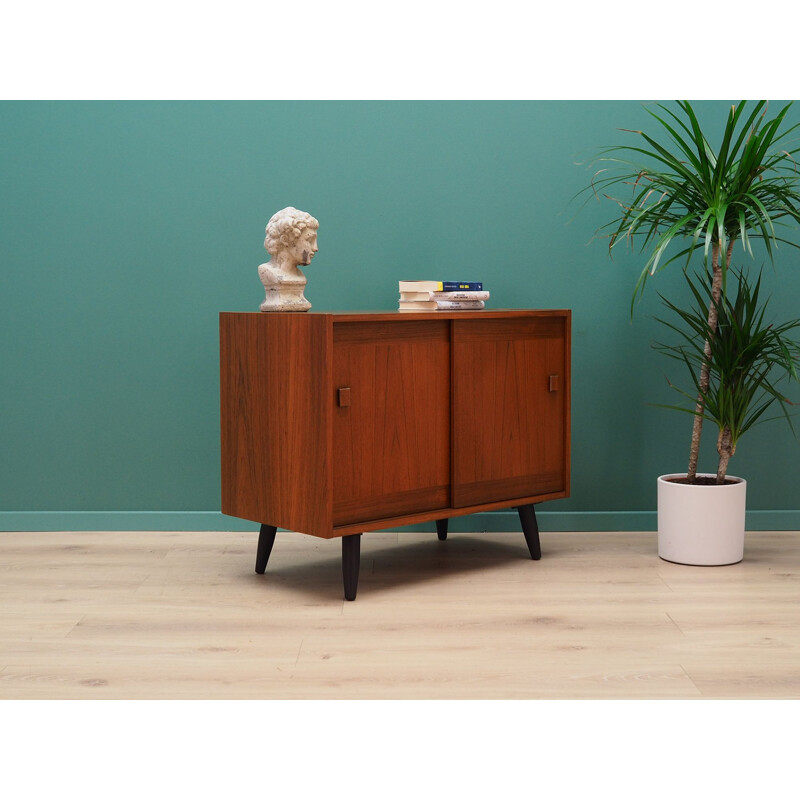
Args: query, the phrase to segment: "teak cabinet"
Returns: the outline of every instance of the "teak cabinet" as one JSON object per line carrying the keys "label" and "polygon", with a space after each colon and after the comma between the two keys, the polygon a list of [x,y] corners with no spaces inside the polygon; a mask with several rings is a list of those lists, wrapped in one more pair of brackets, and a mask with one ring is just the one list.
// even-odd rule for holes
{"label": "teak cabinet", "polygon": [[355,598],[361,532],[435,520],[440,538],[445,539],[449,517],[512,506],[517,506],[532,558],[540,554],[533,503],[569,495],[570,419],[570,310],[485,310],[472,312],[368,313],[220,313],[222,512],[261,523],[256,571],[264,572],[278,526],[324,538],[342,537],[345,597]]}

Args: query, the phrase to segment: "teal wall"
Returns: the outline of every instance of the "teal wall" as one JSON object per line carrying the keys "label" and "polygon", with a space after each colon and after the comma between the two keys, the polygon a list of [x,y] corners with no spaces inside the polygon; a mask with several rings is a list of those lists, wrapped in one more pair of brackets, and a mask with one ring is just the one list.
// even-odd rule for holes
{"label": "teal wall", "polygon": [[[609,205],[570,203],[592,172],[575,163],[627,135],[617,129],[648,127],[649,115],[634,101],[545,101],[533,102],[0,102],[1,264],[0,523],[4,527],[89,527],[91,515],[61,512],[159,512],[97,516],[105,527],[190,527],[191,514],[171,518],[166,512],[219,512],[218,311],[257,310],[263,293],[255,267],[264,260],[263,229],[272,212],[292,204],[320,219],[319,253],[307,272],[313,309],[394,309],[399,278],[467,278],[484,280],[493,307],[570,307],[573,311],[572,498],[547,505],[552,527],[646,527],[655,506],[655,476],[685,469],[690,419],[647,405],[672,399],[663,377],[668,364],[650,350],[658,297],[650,290],[630,321],[628,304],[642,256],[620,251],[612,261],[592,233],[613,212]],[[800,447],[785,424],[773,423],[743,439],[730,471],[749,480],[749,507],[770,527],[800,527]],[[777,315],[800,316],[800,251],[782,247],[775,272],[767,271]],[[709,129],[721,127],[727,102],[696,104]],[[677,273],[662,273],[652,287],[677,297],[682,289]],[[713,436],[709,436],[701,468],[714,469]]]}

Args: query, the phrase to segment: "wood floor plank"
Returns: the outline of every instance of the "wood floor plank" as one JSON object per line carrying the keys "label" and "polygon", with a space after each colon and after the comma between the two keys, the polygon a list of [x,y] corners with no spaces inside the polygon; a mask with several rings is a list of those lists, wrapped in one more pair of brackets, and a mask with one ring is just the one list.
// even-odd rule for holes
{"label": "wood floor plank", "polygon": [[363,536],[358,600],[342,600],[341,543],[280,531],[265,575],[254,574],[256,532],[61,532],[0,534],[0,699],[176,698],[414,699],[635,698],[800,698],[800,532],[748,533],[743,563],[721,568],[685,567],[658,559],[654,533],[542,533],[543,560],[532,562],[521,533],[450,534],[444,543],[431,533],[380,532]]}

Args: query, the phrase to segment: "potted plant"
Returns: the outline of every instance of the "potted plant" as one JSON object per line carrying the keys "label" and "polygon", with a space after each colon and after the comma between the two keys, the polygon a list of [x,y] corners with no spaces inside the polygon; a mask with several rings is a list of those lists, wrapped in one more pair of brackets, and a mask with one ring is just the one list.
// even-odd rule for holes
{"label": "potted plant", "polygon": [[[781,324],[770,323],[767,313],[768,300],[761,299],[761,274],[754,283],[741,270],[728,279],[728,291],[717,301],[713,299],[713,279],[707,274],[685,275],[694,301],[688,308],[679,307],[662,296],[662,301],[672,313],[671,318],[658,320],[677,336],[677,342],[654,345],[657,349],[686,366],[691,380],[692,392],[673,386],[690,404],[665,406],[696,415],[696,397],[701,399],[703,419],[716,425],[718,461],[716,474],[697,474],[692,482],[685,474],[666,475],[658,478],[658,553],[665,560],[698,565],[720,565],[742,561],[745,529],[746,480],[727,475],[728,465],[743,434],[759,422],[767,421],[766,412],[777,404],[791,427],[786,398],[778,386],[785,379],[799,380],[800,346],[788,335],[800,326],[800,318]],[[709,303],[715,304],[716,326],[712,331],[708,321]],[[702,386],[700,378],[704,365],[708,366],[706,386]]]}
{"label": "potted plant", "polygon": [[[738,547],[721,552],[683,553],[662,545],[662,522],[669,514],[662,506],[662,484],[681,492],[678,504],[691,511],[691,539],[726,539],[710,532],[711,520],[720,519],[736,486],[741,496],[736,502],[743,510],[745,481],[727,476],[727,462],[735,448],[733,420],[709,405],[721,386],[729,401],[743,402],[749,389],[726,382],[728,365],[722,359],[743,356],[724,348],[737,348],[741,343],[734,331],[741,331],[743,321],[734,317],[743,307],[759,309],[748,317],[750,348],[761,349],[749,378],[751,390],[765,366],[796,377],[794,362],[776,360],[773,349],[784,339],[759,338],[754,321],[764,322],[758,295],[760,280],[751,286],[743,273],[731,275],[730,266],[736,241],[753,257],[752,240],[761,239],[771,260],[778,241],[799,246],[778,234],[783,224],[800,221],[799,177],[794,157],[800,148],[788,149],[785,138],[800,125],[781,130],[791,103],[784,105],[774,117],[767,119],[768,103],[759,100],[750,110],[744,101],[730,109],[718,149],[711,146],[689,101],[678,101],[677,112],[657,103],[658,112],[646,108],[668,139],[665,144],[641,131],[627,131],[636,137],[636,143],[607,148],[600,155],[606,166],[596,173],[588,190],[615,201],[619,213],[600,230],[610,236],[609,252],[624,242],[650,252],[634,289],[631,311],[649,277],[673,262],[685,259],[684,273],[690,283],[695,307],[685,310],[671,306],[690,333],[683,350],[666,347],[664,351],[682,359],[691,370],[696,393],[687,473],[659,477],[659,554],[682,563],[721,564],[741,560]],[[722,424],[718,445],[725,464],[721,483],[697,472],[702,426],[706,418]],[[693,281],[687,267],[698,250],[702,256],[708,281]],[[705,496],[717,497],[717,510],[704,514],[699,510]],[[773,404],[780,397],[773,383],[759,384]],[[621,186],[629,197],[617,198],[611,192]],[[758,401],[749,401],[750,410],[759,408]],[[781,330],[783,336],[795,325],[791,323]],[[742,512],[741,535],[743,541],[744,525]]]}

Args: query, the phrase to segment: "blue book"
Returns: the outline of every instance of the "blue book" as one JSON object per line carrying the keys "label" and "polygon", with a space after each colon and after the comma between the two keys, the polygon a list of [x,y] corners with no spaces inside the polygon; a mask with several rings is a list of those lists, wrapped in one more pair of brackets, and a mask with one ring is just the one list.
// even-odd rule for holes
{"label": "blue book", "polygon": [[483,288],[483,283],[479,281],[399,281],[399,288],[400,292],[441,291],[481,291]]}

